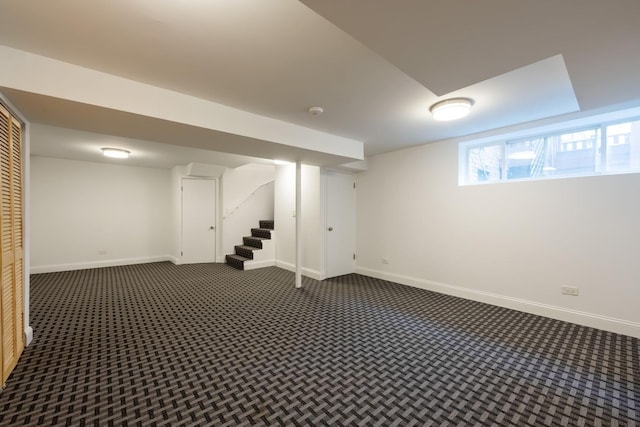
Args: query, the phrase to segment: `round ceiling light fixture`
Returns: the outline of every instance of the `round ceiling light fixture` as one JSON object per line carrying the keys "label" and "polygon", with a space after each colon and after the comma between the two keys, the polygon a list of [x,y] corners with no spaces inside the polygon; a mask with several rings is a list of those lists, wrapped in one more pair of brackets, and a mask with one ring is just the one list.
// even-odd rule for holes
{"label": "round ceiling light fixture", "polygon": [[324,112],[324,109],[321,107],[315,106],[308,108],[308,111],[310,114],[315,116],[320,115]]}
{"label": "round ceiling light fixture", "polygon": [[431,106],[430,111],[434,119],[440,121],[447,121],[459,119],[468,115],[474,102],[471,98],[451,98],[436,103]]}
{"label": "round ceiling light fixture", "polygon": [[131,153],[127,150],[116,148],[108,148],[104,147],[106,148],[101,148],[103,155],[107,157],[125,159],[129,157]]}

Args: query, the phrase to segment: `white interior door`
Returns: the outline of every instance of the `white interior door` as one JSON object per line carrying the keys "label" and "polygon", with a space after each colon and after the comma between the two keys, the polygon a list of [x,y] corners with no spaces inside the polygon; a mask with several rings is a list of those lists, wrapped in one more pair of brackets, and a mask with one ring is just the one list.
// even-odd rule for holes
{"label": "white interior door", "polygon": [[206,263],[215,262],[216,234],[215,226],[216,222],[216,193],[215,180],[207,179],[182,179],[182,263]]}
{"label": "white interior door", "polygon": [[327,244],[326,265],[327,278],[355,272],[356,223],[355,218],[355,180],[353,175],[337,172],[327,171],[327,219],[326,240]]}

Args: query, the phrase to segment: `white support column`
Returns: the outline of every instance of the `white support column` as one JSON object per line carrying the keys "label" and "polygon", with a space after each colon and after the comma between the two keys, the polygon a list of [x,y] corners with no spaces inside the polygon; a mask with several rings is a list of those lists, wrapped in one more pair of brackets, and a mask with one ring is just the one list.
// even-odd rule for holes
{"label": "white support column", "polygon": [[301,199],[302,193],[301,180],[302,182],[301,163],[299,160],[296,164],[296,213],[296,231],[295,235],[296,241],[296,255],[295,288],[302,288],[302,217],[301,213],[302,209]]}

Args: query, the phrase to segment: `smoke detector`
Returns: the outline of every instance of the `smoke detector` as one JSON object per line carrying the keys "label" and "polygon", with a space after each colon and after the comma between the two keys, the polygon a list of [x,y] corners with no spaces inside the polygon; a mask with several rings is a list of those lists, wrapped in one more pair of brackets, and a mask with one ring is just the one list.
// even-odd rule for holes
{"label": "smoke detector", "polygon": [[324,112],[324,109],[321,107],[316,106],[308,108],[308,111],[310,114],[315,116],[320,115]]}

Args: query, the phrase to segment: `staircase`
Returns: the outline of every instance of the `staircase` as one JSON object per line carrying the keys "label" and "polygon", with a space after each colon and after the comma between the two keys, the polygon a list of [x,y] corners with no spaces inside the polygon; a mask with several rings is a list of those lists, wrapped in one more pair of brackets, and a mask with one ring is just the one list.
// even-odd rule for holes
{"label": "staircase", "polygon": [[274,227],[274,220],[261,220],[259,223],[259,228],[251,228],[251,236],[247,236],[243,237],[243,245],[235,245],[235,254],[230,254],[226,255],[226,263],[235,268],[241,270],[248,270],[275,265],[275,254],[274,241],[272,238]]}

